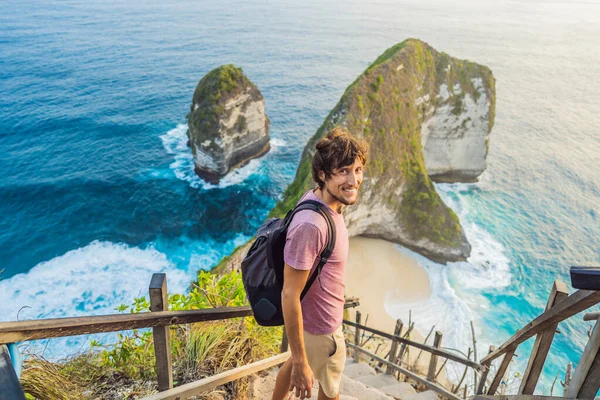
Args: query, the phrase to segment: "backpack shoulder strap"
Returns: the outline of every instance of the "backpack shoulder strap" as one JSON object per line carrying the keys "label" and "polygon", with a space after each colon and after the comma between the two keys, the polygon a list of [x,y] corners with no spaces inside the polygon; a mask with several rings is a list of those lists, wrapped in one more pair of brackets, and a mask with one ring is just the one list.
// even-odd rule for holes
{"label": "backpack shoulder strap", "polygon": [[288,228],[294,215],[299,211],[304,210],[310,210],[320,213],[325,219],[328,226],[328,241],[326,246],[319,256],[317,266],[309,278],[301,294],[300,299],[302,300],[312,285],[319,275],[323,267],[326,263],[331,255],[334,249],[336,241],[336,232],[335,225],[326,206],[319,202],[314,200],[307,200],[300,203],[290,212],[286,215],[285,224],[286,229]]}

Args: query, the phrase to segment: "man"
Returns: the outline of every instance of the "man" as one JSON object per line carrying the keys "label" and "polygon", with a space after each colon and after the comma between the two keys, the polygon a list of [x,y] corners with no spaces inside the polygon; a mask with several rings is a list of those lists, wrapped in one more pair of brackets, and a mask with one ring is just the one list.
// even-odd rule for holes
{"label": "man", "polygon": [[367,160],[368,144],[351,136],[348,132],[339,127],[334,129],[318,142],[312,162],[312,176],[318,186],[304,194],[301,200],[316,200],[327,206],[335,225],[336,239],[334,251],[322,269],[319,279],[315,281],[301,303],[300,295],[313,269],[317,264],[316,260],[327,244],[328,236],[327,223],[322,215],[310,210],[302,210],[295,215],[288,228],[284,256],[284,285],[282,293],[282,308],[288,340],[292,356],[279,370],[272,400],[283,400],[295,396],[302,399],[311,397],[314,378],[319,382],[318,400],[330,400],[339,399],[339,388],[345,363],[346,351],[342,328],[344,297],[344,275],[349,246],[348,235],[342,213],[343,207],[354,204],[358,199],[358,191],[363,179],[363,170]]}

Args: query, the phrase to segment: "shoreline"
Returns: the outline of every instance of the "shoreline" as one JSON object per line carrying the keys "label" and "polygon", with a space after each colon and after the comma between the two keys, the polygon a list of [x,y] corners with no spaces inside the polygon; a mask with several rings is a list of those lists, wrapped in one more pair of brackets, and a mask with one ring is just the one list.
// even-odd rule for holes
{"label": "shoreline", "polygon": [[385,307],[386,299],[392,298],[398,302],[414,302],[428,299],[431,294],[430,282],[427,272],[413,259],[396,248],[396,244],[379,239],[360,237],[351,237],[345,280],[345,296],[350,297],[358,297],[361,305],[355,309],[363,314],[363,325],[368,317],[367,325],[382,331],[393,333],[395,325],[395,319],[386,312]]}
{"label": "shoreline", "polygon": [[[415,259],[401,252],[396,244],[379,239],[360,237],[351,237],[345,280],[346,287],[345,292],[346,297],[358,297],[360,305],[347,316],[351,320],[355,320],[354,311],[361,311],[362,317],[362,324],[390,334],[394,333],[396,321],[386,310],[386,301],[392,301],[396,303],[411,303],[428,300],[431,295],[431,290],[429,276],[425,269],[419,265]],[[422,375],[427,373],[430,357],[429,353],[418,351],[414,347],[411,353],[408,349],[405,360],[401,363],[409,369],[419,371]],[[408,338],[416,342],[425,343],[425,335],[413,327]],[[387,341],[374,340],[367,348],[376,352],[380,345],[384,346],[382,352],[386,353]],[[443,386],[450,387],[445,369],[437,378],[438,383]],[[402,337],[409,328],[409,321],[403,321]]]}

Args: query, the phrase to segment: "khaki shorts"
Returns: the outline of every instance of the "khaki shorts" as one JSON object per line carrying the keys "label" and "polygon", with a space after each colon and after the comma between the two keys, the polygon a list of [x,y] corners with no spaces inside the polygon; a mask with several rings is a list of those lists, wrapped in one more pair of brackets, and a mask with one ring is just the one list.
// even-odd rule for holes
{"label": "khaki shorts", "polygon": [[335,397],[339,392],[346,356],[346,349],[342,326],[340,326],[335,332],[330,334],[316,335],[304,331],[304,342],[309,365],[310,366],[315,378],[320,384],[325,395],[331,398]]}

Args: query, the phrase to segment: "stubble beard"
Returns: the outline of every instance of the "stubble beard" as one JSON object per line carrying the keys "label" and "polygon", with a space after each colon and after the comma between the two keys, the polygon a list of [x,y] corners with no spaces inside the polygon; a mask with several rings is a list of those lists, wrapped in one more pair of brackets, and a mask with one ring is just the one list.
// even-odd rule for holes
{"label": "stubble beard", "polygon": [[357,202],[358,198],[358,187],[357,190],[357,195],[355,200],[353,201],[348,200],[343,198],[341,198],[330,191],[328,187],[325,187],[325,188],[331,197],[332,197],[341,203],[346,206],[354,205]]}

